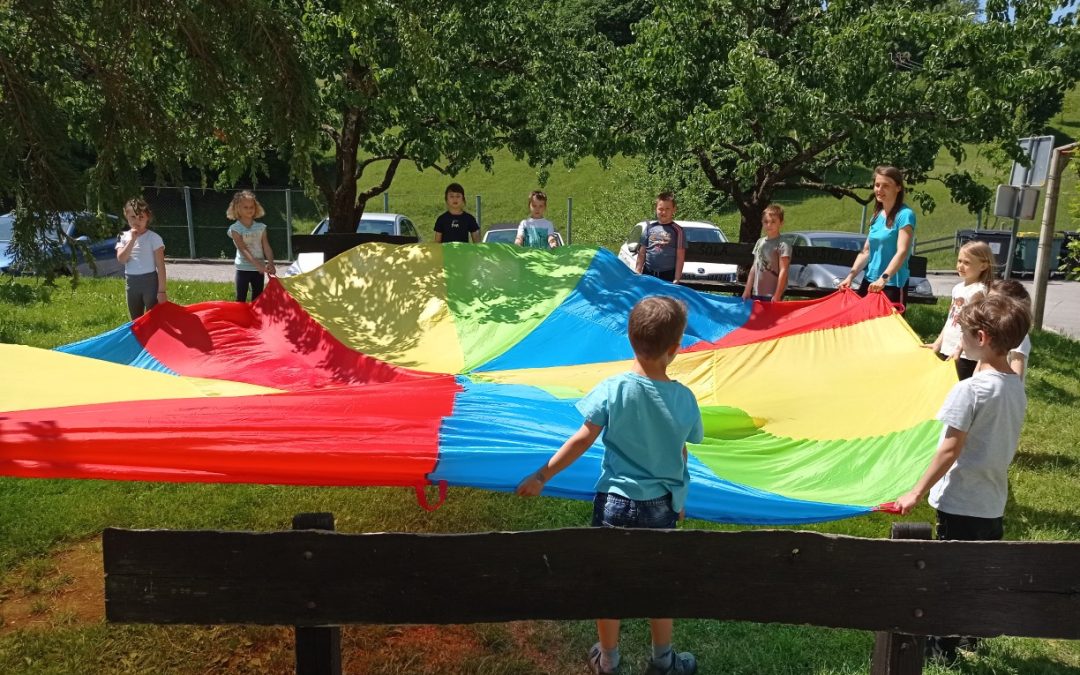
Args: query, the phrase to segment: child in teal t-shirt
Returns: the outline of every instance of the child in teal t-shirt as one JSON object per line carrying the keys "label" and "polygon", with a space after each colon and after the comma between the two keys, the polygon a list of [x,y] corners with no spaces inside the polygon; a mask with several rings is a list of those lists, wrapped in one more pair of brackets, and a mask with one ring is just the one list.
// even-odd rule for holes
{"label": "child in teal t-shirt", "polygon": [[[586,420],[581,427],[538,471],[519,482],[517,493],[526,497],[540,494],[546,482],[586,452],[603,432],[604,457],[594,503],[592,526],[670,529],[682,518],[689,485],[686,444],[703,441],[703,425],[696,398],[690,389],[667,376],[667,369],[677,353],[687,321],[686,307],[674,298],[655,296],[640,301],[630,313],[628,332],[635,356],[631,371],[605,379],[576,405]],[[697,672],[696,660],[691,653],[675,653],[672,647],[673,623],[671,619],[652,619],[651,626],[653,653],[648,672],[686,674]],[[589,652],[589,665],[594,673],[615,673],[619,663],[619,619],[598,619],[599,640]]]}

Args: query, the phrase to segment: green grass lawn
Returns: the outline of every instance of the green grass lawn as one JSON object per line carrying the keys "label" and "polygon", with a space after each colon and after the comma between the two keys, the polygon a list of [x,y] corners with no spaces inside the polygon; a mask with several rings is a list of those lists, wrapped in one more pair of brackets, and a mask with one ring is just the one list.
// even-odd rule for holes
{"label": "green grass lawn", "polygon": [[[466,532],[580,526],[589,522],[590,504],[547,498],[525,500],[510,495],[452,488],[447,503],[433,514],[418,508],[411,490],[380,488],[314,488],[249,485],[212,485],[0,478],[0,601],[6,601],[31,589],[42,629],[5,625],[5,604],[0,603],[0,673],[291,673],[291,634],[282,628],[116,626],[80,619],[74,613],[49,609],[80,588],[101,588],[101,569],[92,566],[75,575],[63,563],[71,546],[93,549],[103,527],[171,528],[288,529],[293,513],[333,511],[340,531]],[[1036,333],[1028,386],[1028,416],[1011,474],[1012,493],[1006,516],[1006,539],[1080,541],[1080,515],[1074,502],[1080,488],[1080,424],[1075,415],[1080,389],[1074,366],[1080,361],[1080,343],[1049,333]],[[344,632],[346,673],[582,673],[584,653],[595,637],[588,622],[522,622],[510,624],[443,627],[348,627]],[[736,622],[678,621],[677,645],[697,652],[704,673],[843,675],[868,672],[872,636],[865,632]],[[102,333],[126,321],[121,279],[86,279],[77,287],[44,288],[32,280],[0,279],[0,341],[50,347]],[[960,665],[959,673],[1075,673],[1080,667],[1080,642],[998,637]],[[816,531],[885,538],[895,517],[875,514],[806,528]],[[179,303],[230,297],[229,284],[171,282],[170,295]],[[629,621],[624,629],[624,649],[630,673],[639,673],[648,641],[645,621]],[[929,337],[939,332],[946,308],[940,305],[911,307],[907,318],[919,334]],[[705,529],[740,529],[692,520],[684,526]],[[911,520],[932,521],[932,512],[924,503]],[[927,673],[949,672],[929,667]]]}

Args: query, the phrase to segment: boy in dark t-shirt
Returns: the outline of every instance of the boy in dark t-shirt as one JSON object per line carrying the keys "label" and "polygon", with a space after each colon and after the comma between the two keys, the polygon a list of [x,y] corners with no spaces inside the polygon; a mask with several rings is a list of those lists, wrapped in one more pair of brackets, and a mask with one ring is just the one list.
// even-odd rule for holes
{"label": "boy in dark t-shirt", "polygon": [[434,227],[436,243],[460,242],[467,243],[471,240],[474,244],[480,242],[480,228],[475,218],[470,214],[464,211],[465,196],[463,187],[457,183],[452,183],[446,187],[444,195],[448,210],[437,218]]}
{"label": "boy in dark t-shirt", "polygon": [[658,195],[656,202],[656,210],[657,220],[646,225],[642,234],[637,253],[636,271],[640,274],[651,275],[670,282],[678,282],[682,275],[686,245],[683,230],[673,219],[676,208],[675,196],[669,192],[663,192]]}

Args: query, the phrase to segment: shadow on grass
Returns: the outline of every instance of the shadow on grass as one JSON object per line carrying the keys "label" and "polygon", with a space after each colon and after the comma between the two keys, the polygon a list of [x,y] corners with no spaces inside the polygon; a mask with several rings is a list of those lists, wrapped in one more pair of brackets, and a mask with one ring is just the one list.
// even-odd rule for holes
{"label": "shadow on grass", "polygon": [[1080,459],[1059,454],[1038,454],[1021,451],[1016,454],[1013,462],[1018,468],[1041,472],[1057,473],[1062,471],[1069,473],[1080,470]]}
{"label": "shadow on grass", "polygon": [[16,281],[12,279],[6,283],[0,283],[0,302],[20,306],[26,306],[40,302],[45,303],[51,301],[51,288],[41,285],[32,285]]}
{"label": "shadow on grass", "polygon": [[1080,342],[1052,332],[1037,332],[1032,335],[1033,348],[1038,351],[1032,361],[1032,365],[1040,369],[1068,379],[1074,378],[1076,373],[1076,364],[1080,362]]}

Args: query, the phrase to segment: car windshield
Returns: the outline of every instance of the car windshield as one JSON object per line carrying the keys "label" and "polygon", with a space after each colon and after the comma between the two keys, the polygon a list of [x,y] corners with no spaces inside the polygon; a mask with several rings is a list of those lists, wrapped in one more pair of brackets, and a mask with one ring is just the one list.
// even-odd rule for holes
{"label": "car windshield", "polygon": [[516,229],[506,229],[502,230],[490,230],[485,234],[484,241],[488,243],[514,243],[516,239]]}
{"label": "car windshield", "polygon": [[[361,219],[356,228],[356,233],[375,234],[386,234],[390,235],[394,234],[394,220],[360,218]],[[315,229],[312,233],[318,235],[327,234],[329,230],[329,219],[324,219]]]}
{"label": "car windshield", "polygon": [[9,215],[0,216],[0,241],[7,241],[11,239],[13,233],[14,219]]}
{"label": "car windshield", "polygon": [[357,227],[357,233],[378,234],[385,234],[390,235],[394,234],[394,223],[390,220],[377,220],[361,219]]}
{"label": "car windshield", "polygon": [[690,242],[713,243],[721,243],[726,241],[720,229],[696,227],[684,227],[683,229],[685,234],[686,240]]}
{"label": "car windshield", "polygon": [[855,251],[861,251],[864,245],[865,237],[860,237],[849,236],[847,237],[817,237],[811,238],[811,245],[817,247],[827,247]]}

